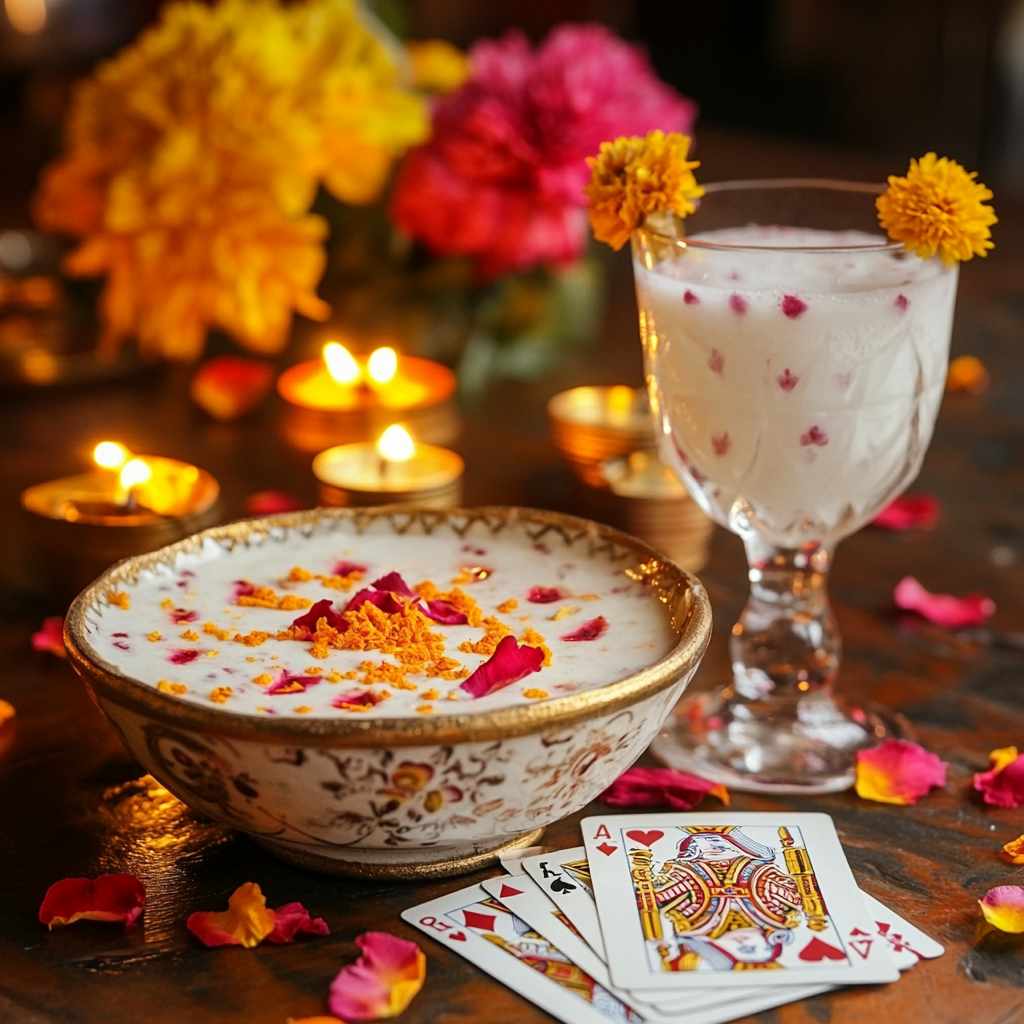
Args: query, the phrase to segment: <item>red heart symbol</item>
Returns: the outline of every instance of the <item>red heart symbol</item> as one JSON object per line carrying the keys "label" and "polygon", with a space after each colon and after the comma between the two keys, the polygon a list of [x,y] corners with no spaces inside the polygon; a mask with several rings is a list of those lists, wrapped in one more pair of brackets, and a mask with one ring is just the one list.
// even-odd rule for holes
{"label": "red heart symbol", "polygon": [[816,962],[824,960],[846,960],[847,958],[844,952],[814,936],[799,954],[799,959],[805,961]]}
{"label": "red heart symbol", "polygon": [[633,830],[626,833],[627,837],[641,843],[649,848],[655,842],[664,836],[663,832],[658,830],[644,831]]}
{"label": "red heart symbol", "polygon": [[449,933],[450,938],[457,941],[466,941],[466,935],[461,931]]}
{"label": "red heart symbol", "polygon": [[604,854],[604,855],[609,856],[619,848],[608,843],[603,843],[596,848]]}

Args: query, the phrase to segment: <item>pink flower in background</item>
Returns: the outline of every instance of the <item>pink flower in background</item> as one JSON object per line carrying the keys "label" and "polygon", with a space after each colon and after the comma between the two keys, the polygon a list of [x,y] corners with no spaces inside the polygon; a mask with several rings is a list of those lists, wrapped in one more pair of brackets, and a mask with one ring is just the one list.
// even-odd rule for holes
{"label": "pink flower in background", "polygon": [[928,591],[913,577],[903,577],[894,590],[894,601],[899,608],[915,612],[934,623],[949,629],[955,629],[983,625],[995,611],[995,603],[983,592],[970,592],[961,598],[946,594],[935,594]]}
{"label": "pink flower in background", "polygon": [[596,154],[601,142],[623,135],[642,135],[653,129],[691,133],[697,106],[658,79],[642,50],[622,41],[602,25],[560,25],[534,52],[523,33],[513,30],[497,41],[479,41],[471,50],[472,75],[458,90],[436,102],[431,141],[409,152],[395,189],[392,212],[399,226],[440,256],[473,256],[483,280],[546,262],[565,263],[579,256],[586,244],[587,230],[582,189],[590,174],[584,158]]}
{"label": "pink flower in background", "polygon": [[877,514],[872,521],[872,525],[886,529],[897,531],[921,529],[928,530],[935,526],[939,513],[939,501],[934,495],[923,493],[922,494],[901,496]]}
{"label": "pink flower in background", "polygon": [[39,631],[31,635],[31,644],[34,650],[48,652],[62,658],[67,657],[63,639],[63,626],[64,620],[63,616],[53,616],[44,619]]}

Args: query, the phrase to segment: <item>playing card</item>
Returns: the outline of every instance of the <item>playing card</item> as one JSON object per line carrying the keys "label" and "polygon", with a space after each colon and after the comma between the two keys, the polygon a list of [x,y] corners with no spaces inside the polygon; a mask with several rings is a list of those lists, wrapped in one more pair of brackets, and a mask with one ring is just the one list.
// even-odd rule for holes
{"label": "playing card", "polygon": [[582,824],[594,892],[612,980],[624,990],[687,989],[727,984],[729,989],[810,984],[855,984],[896,980],[899,974],[882,942],[873,942],[858,951],[849,944],[854,930],[873,936],[876,930],[852,875],[830,817],[817,814],[690,814],[605,815],[586,819]]}
{"label": "playing card", "polygon": [[924,959],[936,958],[944,954],[944,947],[915,926],[898,915],[875,898],[862,890],[861,894],[875,926],[873,936],[849,935],[848,940],[851,947],[857,952],[870,950],[870,943],[877,941],[884,942],[889,956],[900,971],[908,969]]}

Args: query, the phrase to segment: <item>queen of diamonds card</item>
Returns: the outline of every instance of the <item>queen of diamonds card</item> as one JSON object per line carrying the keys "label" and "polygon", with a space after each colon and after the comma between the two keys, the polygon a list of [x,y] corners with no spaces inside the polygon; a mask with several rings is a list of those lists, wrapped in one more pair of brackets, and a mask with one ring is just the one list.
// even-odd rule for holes
{"label": "queen of diamonds card", "polygon": [[666,971],[778,971],[824,959],[837,966],[848,958],[824,902],[799,828],[722,825],[687,825],[659,835],[657,843],[632,842],[628,854],[635,895],[652,969]]}

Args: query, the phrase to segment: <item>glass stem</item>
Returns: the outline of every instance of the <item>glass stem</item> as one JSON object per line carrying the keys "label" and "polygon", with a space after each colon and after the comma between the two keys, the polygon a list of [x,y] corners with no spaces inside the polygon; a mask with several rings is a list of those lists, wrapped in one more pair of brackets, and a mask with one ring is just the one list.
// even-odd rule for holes
{"label": "glass stem", "polygon": [[830,691],[841,659],[841,637],[827,597],[826,581],[834,550],[826,546],[807,546],[797,549],[778,548],[753,536],[745,539],[751,592],[747,605],[731,632],[730,649],[737,697],[755,700],[794,702],[815,691]]}

